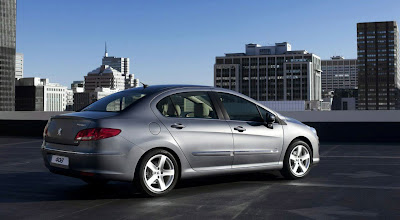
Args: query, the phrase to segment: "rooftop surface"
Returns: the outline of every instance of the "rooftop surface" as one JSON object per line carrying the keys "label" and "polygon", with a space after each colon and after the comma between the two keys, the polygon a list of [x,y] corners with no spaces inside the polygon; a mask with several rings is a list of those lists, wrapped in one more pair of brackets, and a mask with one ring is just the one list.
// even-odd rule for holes
{"label": "rooftop surface", "polygon": [[277,173],[256,173],[187,180],[181,183],[169,195],[159,198],[144,198],[133,190],[129,183],[112,182],[104,187],[92,188],[78,179],[52,174],[44,167],[40,152],[41,139],[6,137],[0,137],[0,219],[147,219],[166,218],[175,219],[219,219],[224,218],[235,219],[280,219],[285,218],[308,219],[374,219],[379,218],[400,219],[400,209],[398,203],[400,196],[400,144],[373,144],[321,143],[321,163],[311,169],[310,175],[303,179],[294,181],[283,180]]}

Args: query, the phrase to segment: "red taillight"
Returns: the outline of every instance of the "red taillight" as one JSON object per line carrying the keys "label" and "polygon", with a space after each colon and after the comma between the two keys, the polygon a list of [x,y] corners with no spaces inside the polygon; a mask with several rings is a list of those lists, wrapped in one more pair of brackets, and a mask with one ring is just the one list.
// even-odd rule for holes
{"label": "red taillight", "polygon": [[91,129],[86,129],[79,131],[75,138],[76,141],[85,141],[98,140],[107,138],[111,137],[116,136],[122,131],[118,129],[104,128],[89,128]]}

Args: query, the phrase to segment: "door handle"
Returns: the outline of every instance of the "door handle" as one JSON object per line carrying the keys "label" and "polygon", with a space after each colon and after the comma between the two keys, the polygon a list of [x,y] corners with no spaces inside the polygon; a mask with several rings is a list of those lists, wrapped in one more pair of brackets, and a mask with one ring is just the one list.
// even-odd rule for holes
{"label": "door handle", "polygon": [[238,126],[233,129],[236,130],[240,132],[246,131],[246,129],[241,126]]}
{"label": "door handle", "polygon": [[179,123],[175,123],[171,125],[172,128],[181,129],[186,127],[182,124],[180,123]]}

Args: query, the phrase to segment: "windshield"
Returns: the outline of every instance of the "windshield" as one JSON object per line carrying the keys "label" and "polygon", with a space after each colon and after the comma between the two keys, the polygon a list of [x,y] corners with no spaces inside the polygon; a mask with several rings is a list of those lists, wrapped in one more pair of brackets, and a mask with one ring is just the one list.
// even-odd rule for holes
{"label": "windshield", "polygon": [[88,111],[109,112],[118,112],[123,110],[136,102],[140,99],[147,95],[148,94],[142,90],[144,89],[140,90],[134,90],[121,92],[109,95],[97,101],[83,109],[82,111]]}

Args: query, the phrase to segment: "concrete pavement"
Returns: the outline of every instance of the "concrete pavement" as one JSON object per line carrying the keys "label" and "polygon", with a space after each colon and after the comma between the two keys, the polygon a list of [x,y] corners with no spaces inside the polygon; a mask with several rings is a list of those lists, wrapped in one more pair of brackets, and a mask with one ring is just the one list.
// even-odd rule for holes
{"label": "concrete pavement", "polygon": [[81,180],[52,174],[44,167],[40,153],[41,139],[14,137],[0,137],[0,219],[161,219],[282,219],[290,218],[303,219],[372,219],[377,218],[400,219],[400,213],[400,155],[400,144],[371,144],[321,143],[321,163],[314,167],[309,175],[304,179],[293,181],[284,180],[276,173],[256,173],[196,179],[183,182],[167,196],[159,198],[144,198],[133,189],[129,183],[112,182],[104,187],[91,188]]}

